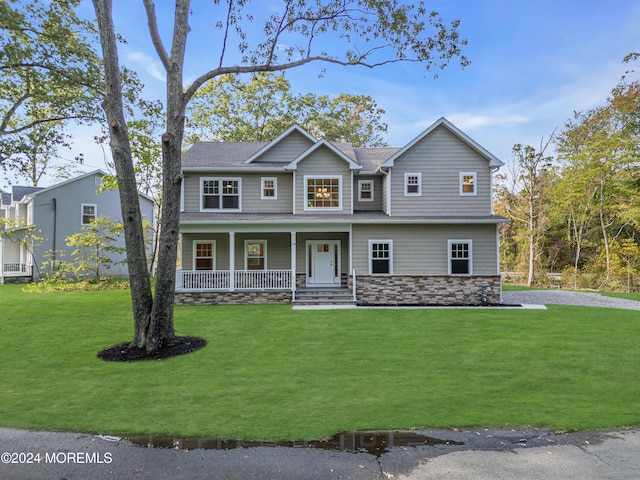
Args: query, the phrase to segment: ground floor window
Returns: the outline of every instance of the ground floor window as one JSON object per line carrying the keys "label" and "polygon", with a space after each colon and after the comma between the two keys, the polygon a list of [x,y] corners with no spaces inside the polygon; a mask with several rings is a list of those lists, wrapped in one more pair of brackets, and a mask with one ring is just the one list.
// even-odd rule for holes
{"label": "ground floor window", "polygon": [[266,270],[266,240],[247,240],[245,243],[245,270]]}
{"label": "ground floor window", "polygon": [[195,270],[215,270],[215,241],[194,241],[194,251],[193,253],[194,257],[193,264]]}
{"label": "ground floor window", "polygon": [[449,240],[448,244],[449,256],[449,275],[457,275],[472,274],[472,244],[471,240]]}
{"label": "ground floor window", "polygon": [[392,240],[369,240],[369,270],[370,274],[393,274],[392,264],[393,258]]}

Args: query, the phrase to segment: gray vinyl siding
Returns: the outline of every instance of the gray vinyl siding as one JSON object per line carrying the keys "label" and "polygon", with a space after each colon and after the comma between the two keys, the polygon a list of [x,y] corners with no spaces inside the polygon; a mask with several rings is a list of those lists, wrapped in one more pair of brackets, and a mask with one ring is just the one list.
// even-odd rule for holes
{"label": "gray vinyl siding", "polygon": [[[220,172],[185,175],[184,182],[184,212],[196,212],[200,211],[201,178],[241,178],[242,211],[248,213],[292,213],[292,173],[221,173]],[[262,177],[277,177],[277,199],[261,200]],[[215,211],[210,213],[215,216]]]}
{"label": "gray vinyl siding", "polygon": [[[74,248],[66,246],[66,237],[82,231],[81,204],[96,205],[96,216],[107,215],[112,222],[122,222],[122,216],[118,189],[107,189],[97,194],[96,179],[101,179],[101,175],[96,174],[63,184],[55,188],[48,189],[37,194],[34,199],[33,220],[39,231],[38,235],[44,238],[43,242],[35,248],[34,260],[39,267],[45,259],[45,254],[53,250],[55,237],[55,247],[58,252],[57,260],[71,261]],[[153,221],[153,207],[152,202],[141,197],[140,205],[144,220]],[[126,276],[127,272],[126,263],[115,263],[103,274],[117,276]],[[114,262],[123,262],[127,259],[125,254],[113,253],[109,255]],[[115,244],[120,247],[125,247],[123,234]],[[56,214],[54,217],[53,199],[56,200]],[[38,269],[34,267],[34,274],[37,278]],[[56,223],[54,236],[54,218]]]}
{"label": "gray vinyl siding", "polygon": [[[254,233],[244,234],[236,233],[235,238],[235,244],[234,266],[235,270],[243,270],[245,266],[245,240],[267,240],[267,269],[289,269],[291,265],[290,247],[291,243],[290,233]],[[184,234],[182,238],[181,259],[181,269],[186,270],[193,270],[193,247],[194,241],[216,241],[215,266],[216,270],[228,270],[230,265],[229,260],[229,234]]]}
{"label": "gray vinyl siding", "polygon": [[[378,211],[383,209],[383,177],[379,176],[359,176],[355,175],[353,184],[354,206],[354,210],[374,210]],[[363,202],[359,201],[359,180],[368,180],[373,181],[373,201]]]}
{"label": "gray vinyl siding", "polygon": [[[284,174],[256,173],[242,175],[242,211],[248,213],[292,213],[292,188],[293,182],[291,173]],[[262,189],[262,177],[273,177],[277,178],[277,199],[261,199]]]}
{"label": "gray vinyl siding", "polygon": [[341,181],[342,197],[341,210],[327,210],[326,213],[333,214],[338,212],[347,213],[351,213],[352,177],[349,167],[346,161],[338,157],[326,147],[322,147],[311,153],[307,158],[299,162],[295,176],[296,180],[295,193],[296,191],[296,203],[295,214],[302,214],[307,213],[320,214],[324,213],[322,209],[316,209],[305,211],[306,195],[306,187],[304,179],[305,176],[327,177],[334,176],[341,176]]}
{"label": "gray vinyl siding", "polygon": [[[471,215],[488,215],[491,211],[491,174],[488,161],[444,127],[440,126],[395,160],[392,170],[392,215],[435,215],[442,216]],[[421,196],[404,196],[404,173],[422,173]],[[476,196],[460,196],[460,172],[476,172],[477,192]]]}
{"label": "gray vinyl siding", "polygon": [[289,163],[300,155],[310,147],[313,143],[312,141],[301,133],[293,130],[289,135],[273,146],[263,154],[256,158],[252,163],[271,162],[284,162]]}
{"label": "gray vinyl siding", "polygon": [[368,240],[393,240],[393,274],[402,275],[448,275],[448,240],[472,240],[473,275],[492,275],[497,273],[496,225],[363,225],[355,224],[353,228],[353,265],[357,274],[369,275]]}
{"label": "gray vinyl siding", "polygon": [[183,208],[185,212],[198,212],[200,209],[200,175],[196,174],[185,174],[183,182],[183,195],[184,203]]}

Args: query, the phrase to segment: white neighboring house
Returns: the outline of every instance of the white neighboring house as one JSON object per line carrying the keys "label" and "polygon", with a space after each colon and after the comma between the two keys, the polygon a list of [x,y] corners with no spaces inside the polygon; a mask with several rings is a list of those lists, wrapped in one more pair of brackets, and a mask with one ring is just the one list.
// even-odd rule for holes
{"label": "white neighboring house", "polygon": [[[72,248],[66,245],[66,237],[82,231],[82,227],[101,215],[106,215],[114,222],[122,222],[119,193],[118,189],[106,189],[98,193],[105,172],[98,170],[57,184],[47,188],[14,186],[11,193],[0,192],[0,217],[8,220],[5,225],[0,225],[0,283],[23,283],[38,279],[44,273],[42,266],[48,252],[55,252],[56,260],[70,260]],[[126,254],[115,253],[111,255],[114,262],[110,267],[109,275],[119,277],[127,277]],[[154,219],[152,199],[140,193],[140,207],[144,219],[152,223]],[[35,226],[37,236],[43,239],[34,245],[22,240],[21,227],[26,233],[29,226]],[[118,239],[117,246],[124,247],[124,234]],[[11,235],[7,234],[8,227],[12,230]]]}

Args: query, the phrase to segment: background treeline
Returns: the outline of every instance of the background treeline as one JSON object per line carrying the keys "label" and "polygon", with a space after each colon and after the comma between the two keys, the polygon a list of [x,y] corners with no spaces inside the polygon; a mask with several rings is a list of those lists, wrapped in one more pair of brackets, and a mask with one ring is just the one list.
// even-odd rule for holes
{"label": "background treeline", "polygon": [[602,106],[583,112],[576,112],[563,128],[538,146],[518,145],[513,146],[513,160],[509,168],[498,176],[496,202],[496,212],[512,220],[501,229],[502,251],[502,270],[506,275],[506,281],[541,286],[557,286],[631,292],[640,290],[640,83],[622,81],[611,93]]}

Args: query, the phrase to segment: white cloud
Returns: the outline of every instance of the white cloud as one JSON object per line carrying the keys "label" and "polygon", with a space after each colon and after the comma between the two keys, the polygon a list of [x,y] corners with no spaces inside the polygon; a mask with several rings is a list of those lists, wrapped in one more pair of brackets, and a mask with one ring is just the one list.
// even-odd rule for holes
{"label": "white cloud", "polygon": [[161,63],[153,58],[149,55],[143,52],[137,51],[127,51],[126,56],[127,60],[134,63],[142,68],[150,76],[166,84],[166,75]]}
{"label": "white cloud", "polygon": [[486,127],[508,127],[520,124],[527,124],[530,120],[527,116],[515,114],[495,113],[489,114],[458,113],[450,114],[447,118],[459,128],[463,130],[471,130]]}

